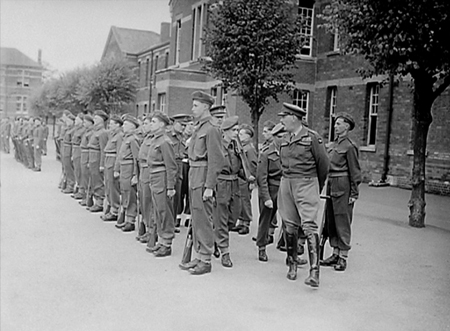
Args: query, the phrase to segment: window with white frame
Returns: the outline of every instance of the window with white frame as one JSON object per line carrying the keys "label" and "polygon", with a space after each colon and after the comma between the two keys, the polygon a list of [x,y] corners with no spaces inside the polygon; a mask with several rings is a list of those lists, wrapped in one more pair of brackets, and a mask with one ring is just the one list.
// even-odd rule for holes
{"label": "window with white frame", "polygon": [[335,116],[336,112],[337,88],[336,86],[331,86],[333,87],[329,87],[329,131],[328,138],[331,143],[332,140],[333,142],[335,137],[334,133]]}
{"label": "window with white frame", "polygon": [[301,31],[302,41],[303,45],[300,51],[300,55],[307,56],[312,56],[313,29],[314,13],[314,0],[298,0],[298,14],[302,17],[303,21]]}
{"label": "window with white frame", "polygon": [[367,146],[373,146],[376,144],[377,136],[378,108],[379,110],[379,98],[380,84],[374,84],[370,87],[368,116],[367,137]]}
{"label": "window with white frame", "polygon": [[149,58],[146,58],[146,62],[145,79],[145,84],[143,85],[147,86],[149,85],[148,82],[149,84],[149,79],[150,63]]}
{"label": "window with white frame", "polygon": [[180,62],[181,42],[181,19],[180,19],[176,21],[175,28],[175,65],[178,65]]}
{"label": "window with white frame", "polygon": [[166,110],[166,93],[162,93],[158,94],[158,107],[159,111],[164,112],[165,114]]}
{"label": "window with white frame", "polygon": [[294,91],[293,98],[293,104],[301,108],[307,112],[307,114],[305,119],[307,120],[308,116],[309,93],[309,91],[301,90],[297,89]]}
{"label": "window with white frame", "polygon": [[207,7],[207,3],[203,3],[193,7],[192,16],[192,35],[191,56],[191,60],[195,60],[203,55],[203,44],[202,40],[203,36],[203,30],[206,23]]}
{"label": "window with white frame", "polygon": [[333,35],[333,51],[337,51],[336,52],[340,50],[339,43],[339,34],[338,29],[335,29],[335,31]]}

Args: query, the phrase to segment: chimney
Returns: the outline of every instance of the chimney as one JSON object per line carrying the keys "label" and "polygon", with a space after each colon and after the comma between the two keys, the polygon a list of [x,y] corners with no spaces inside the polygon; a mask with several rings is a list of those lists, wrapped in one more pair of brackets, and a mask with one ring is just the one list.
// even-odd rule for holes
{"label": "chimney", "polygon": [[168,22],[163,22],[161,23],[160,34],[160,43],[163,43],[170,40],[170,32],[171,24]]}
{"label": "chimney", "polygon": [[42,62],[42,51],[40,48],[38,51],[38,62],[41,66]]}

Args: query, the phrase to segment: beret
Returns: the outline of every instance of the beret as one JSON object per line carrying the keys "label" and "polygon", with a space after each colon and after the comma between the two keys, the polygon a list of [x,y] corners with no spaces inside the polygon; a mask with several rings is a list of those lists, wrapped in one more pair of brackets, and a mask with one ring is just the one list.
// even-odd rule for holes
{"label": "beret", "polygon": [[272,135],[276,135],[278,134],[288,132],[285,129],[284,125],[281,123],[279,123],[275,125],[271,132]]}
{"label": "beret", "polygon": [[213,105],[215,101],[213,97],[211,95],[201,91],[196,91],[192,93],[192,99],[195,100],[211,105]]}
{"label": "beret", "polygon": [[246,124],[242,124],[240,128],[240,130],[244,130],[247,131],[247,132],[252,138],[254,135],[254,131],[252,127],[250,125]]}
{"label": "beret", "polygon": [[285,108],[282,112],[278,113],[278,116],[283,116],[292,115],[296,116],[300,118],[301,118],[307,115],[306,111],[299,107],[295,105],[287,103],[283,103],[283,107]]}
{"label": "beret", "polygon": [[108,120],[108,115],[102,110],[96,110],[94,113],[95,116],[99,116],[99,117],[103,118],[104,121]]}
{"label": "beret", "polygon": [[173,115],[170,119],[175,122],[185,123],[193,121],[193,119],[192,115],[184,114],[175,114],[177,115]]}
{"label": "beret", "polygon": [[171,120],[169,118],[166,114],[159,111],[158,111],[154,113],[152,117],[154,118],[155,117],[159,119],[159,120],[163,122],[167,125],[169,125],[171,124]]}
{"label": "beret", "polygon": [[135,125],[136,129],[137,128],[139,127],[139,123],[137,119],[133,116],[129,114],[126,114],[122,116],[121,120],[124,122],[126,122],[126,121],[130,122]]}
{"label": "beret", "polygon": [[350,114],[343,112],[338,114],[337,114],[335,118],[337,120],[338,118],[342,118],[345,122],[349,124],[350,127],[349,128],[350,132],[355,127],[355,123],[354,120]]}
{"label": "beret", "polygon": [[263,128],[267,128],[266,127],[270,130],[271,130],[275,127],[275,123],[269,120],[268,120],[264,122],[263,127]]}
{"label": "beret", "polygon": [[72,114],[68,114],[70,115],[66,115],[66,118],[71,120],[74,121],[75,121],[76,117]]}
{"label": "beret", "polygon": [[210,110],[210,114],[213,116],[225,116],[227,114],[226,107],[223,105],[215,105],[217,106],[213,106]]}
{"label": "beret", "polygon": [[94,123],[94,120],[92,116],[88,114],[87,113],[84,117],[85,122],[86,121],[91,121],[89,122]]}
{"label": "beret", "polygon": [[121,125],[123,125],[123,121],[122,118],[118,115],[113,115],[110,117],[110,121],[113,121]]}
{"label": "beret", "polygon": [[220,129],[224,130],[224,131],[232,128],[238,124],[239,117],[237,116],[233,116],[226,118],[223,122]]}

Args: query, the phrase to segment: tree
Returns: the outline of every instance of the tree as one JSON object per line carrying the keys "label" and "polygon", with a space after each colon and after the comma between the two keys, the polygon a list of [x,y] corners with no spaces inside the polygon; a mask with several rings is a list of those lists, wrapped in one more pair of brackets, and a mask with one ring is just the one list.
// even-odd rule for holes
{"label": "tree", "polygon": [[125,59],[110,59],[96,65],[88,74],[84,76],[77,91],[77,97],[83,105],[103,110],[109,113],[120,113],[122,106],[130,102],[134,101],[137,91],[138,81],[136,76],[133,72],[132,66]]}
{"label": "tree", "polygon": [[299,53],[302,44],[301,29],[301,19],[297,14],[297,8],[291,1],[267,0],[224,0],[212,4],[209,11],[208,26],[205,30],[206,34],[205,39],[207,54],[212,60],[207,63],[204,68],[215,78],[221,80],[225,88],[234,90],[250,108],[252,124],[256,133],[255,138],[258,143],[258,122],[270,98],[278,101],[277,95],[287,90],[293,86],[293,76],[289,70],[295,67],[296,57]]}
{"label": "tree", "polygon": [[446,0],[331,0],[331,4],[326,7],[322,16],[326,21],[326,26],[331,29],[338,29],[342,42],[341,49],[346,53],[364,55],[370,66],[359,71],[363,77],[386,74],[404,76],[408,75],[412,78],[413,110],[412,114],[413,148],[414,152],[412,174],[412,191],[408,205],[410,209],[409,224],[414,227],[425,227],[425,168],[427,137],[432,118],[431,110],[434,100],[450,85],[450,44],[447,39],[450,25],[450,1]]}

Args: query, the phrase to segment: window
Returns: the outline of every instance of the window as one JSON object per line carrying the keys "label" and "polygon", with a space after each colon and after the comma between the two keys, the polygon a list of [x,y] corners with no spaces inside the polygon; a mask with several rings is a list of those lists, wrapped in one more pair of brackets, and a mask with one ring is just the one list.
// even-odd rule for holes
{"label": "window", "polygon": [[169,53],[168,50],[165,54],[165,63],[164,68],[168,68],[169,58]]}
{"label": "window", "polygon": [[161,93],[159,94],[158,95],[158,108],[160,111],[165,113],[166,111],[166,93]]}
{"label": "window", "polygon": [[176,22],[175,31],[175,65],[178,65],[180,62],[181,42],[181,20],[177,20]]}
{"label": "window", "polygon": [[334,132],[335,117],[336,111],[336,104],[337,88],[338,87],[334,86],[328,88],[328,92],[329,100],[328,109],[329,121],[328,140],[329,142],[334,141],[335,137]]}
{"label": "window", "polygon": [[369,87],[369,104],[368,115],[367,138],[367,146],[373,146],[376,144],[377,132],[377,122],[379,103],[379,92],[380,88],[379,84],[375,84]]}
{"label": "window", "polygon": [[144,104],[144,113],[147,113],[147,106],[148,108],[147,104]]}
{"label": "window", "polygon": [[294,91],[293,100],[293,104],[303,109],[307,112],[306,119],[307,121],[308,115],[309,93],[309,91],[299,90],[298,89]]}
{"label": "window", "polygon": [[149,58],[146,59],[146,63],[145,80],[145,86],[148,86],[149,80],[149,70],[150,65]]}
{"label": "window", "polygon": [[206,3],[197,6],[193,8],[192,19],[193,24],[192,29],[192,35],[191,56],[191,60],[195,60],[203,55],[203,41],[202,43],[203,31],[206,20],[207,9],[206,8]]}
{"label": "window", "polygon": [[138,87],[142,86],[141,85],[141,61],[138,61],[137,75],[138,79]]}
{"label": "window", "polygon": [[337,51],[336,52],[340,50],[339,43],[339,36],[338,29],[336,29],[334,34],[333,35],[333,51]]}
{"label": "window", "polygon": [[155,74],[158,69],[158,64],[159,56],[157,55],[155,56],[154,65],[154,71],[153,80],[153,84],[156,84],[156,74]]}
{"label": "window", "polygon": [[218,94],[218,90],[217,87],[213,87],[210,92],[211,96],[213,96],[215,100],[214,103],[216,105],[218,104],[217,99]]}
{"label": "window", "polygon": [[303,23],[301,31],[303,46],[300,51],[300,55],[309,56],[313,55],[312,54],[313,27],[313,18],[314,10],[313,8],[314,4],[314,0],[299,0],[298,5],[298,13],[303,19]]}

